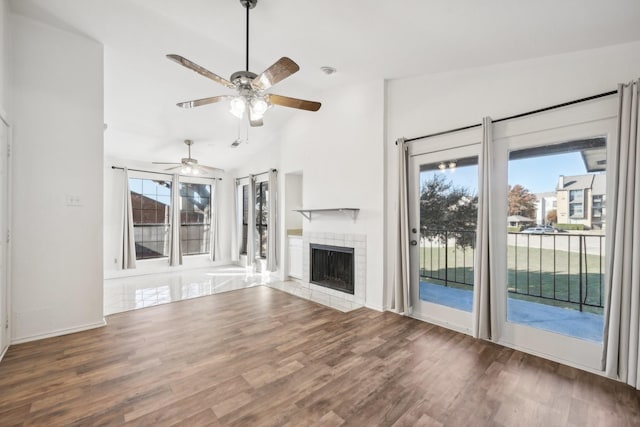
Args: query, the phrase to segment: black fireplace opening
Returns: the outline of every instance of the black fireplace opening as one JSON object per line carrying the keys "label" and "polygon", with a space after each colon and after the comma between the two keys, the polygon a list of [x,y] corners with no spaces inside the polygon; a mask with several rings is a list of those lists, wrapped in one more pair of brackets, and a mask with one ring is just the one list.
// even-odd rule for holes
{"label": "black fireplace opening", "polygon": [[310,267],[311,271],[310,278],[311,283],[354,295],[354,248],[332,246],[315,244],[310,244]]}

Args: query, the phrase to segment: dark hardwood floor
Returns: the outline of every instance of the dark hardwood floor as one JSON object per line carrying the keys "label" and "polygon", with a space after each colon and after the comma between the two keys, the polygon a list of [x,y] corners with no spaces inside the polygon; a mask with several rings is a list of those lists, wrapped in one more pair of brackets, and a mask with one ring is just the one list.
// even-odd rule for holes
{"label": "dark hardwood floor", "polygon": [[341,426],[640,426],[640,393],[622,384],[422,322],[388,313],[362,309],[345,314],[266,287],[256,287],[113,315],[104,328],[13,346],[0,364],[0,426],[21,425],[122,425]]}

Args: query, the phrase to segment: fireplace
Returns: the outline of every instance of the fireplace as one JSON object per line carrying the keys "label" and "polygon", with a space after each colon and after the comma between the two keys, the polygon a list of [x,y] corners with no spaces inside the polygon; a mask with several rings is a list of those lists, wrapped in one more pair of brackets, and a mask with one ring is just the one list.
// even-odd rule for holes
{"label": "fireplace", "polygon": [[310,282],[314,284],[354,295],[354,249],[352,248],[325,245],[310,243]]}

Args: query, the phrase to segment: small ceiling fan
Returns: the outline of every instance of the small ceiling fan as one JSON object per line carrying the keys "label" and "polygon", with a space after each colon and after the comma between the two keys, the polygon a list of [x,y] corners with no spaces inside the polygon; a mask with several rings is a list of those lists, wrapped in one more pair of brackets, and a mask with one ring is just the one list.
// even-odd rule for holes
{"label": "small ceiling fan", "polygon": [[299,67],[294,61],[287,57],[282,57],[259,75],[249,71],[249,10],[256,6],[258,0],[240,0],[241,5],[246,9],[246,67],[244,71],[239,71],[232,74],[229,80],[223,78],[193,62],[179,55],[169,54],[167,58],[216,82],[236,91],[237,95],[224,95],[177,103],[180,108],[191,108],[227,100],[230,100],[230,112],[237,117],[242,119],[247,111],[251,126],[263,126],[263,114],[273,105],[277,105],[310,111],[318,111],[322,103],[268,93],[264,92],[271,87],[298,71]]}
{"label": "small ceiling fan", "polygon": [[168,165],[174,165],[171,167],[164,170],[168,170],[167,171],[180,169],[180,173],[187,174],[196,175],[205,174],[213,172],[223,172],[225,170],[209,166],[198,164],[197,160],[191,157],[191,146],[195,143],[191,140],[188,139],[183,141],[188,147],[188,158],[182,158],[180,163],[168,162],[153,162],[153,164]]}

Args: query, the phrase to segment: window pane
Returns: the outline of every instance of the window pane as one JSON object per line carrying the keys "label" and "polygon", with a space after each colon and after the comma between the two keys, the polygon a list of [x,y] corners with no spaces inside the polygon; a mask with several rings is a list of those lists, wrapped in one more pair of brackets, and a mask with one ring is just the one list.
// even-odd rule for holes
{"label": "window pane", "polygon": [[263,226],[257,226],[256,229],[255,239],[255,243],[256,257],[266,258],[267,250],[267,228]]}
{"label": "window pane", "polygon": [[247,254],[247,233],[248,227],[245,223],[242,226],[242,239],[240,251],[241,254]]}
{"label": "window pane", "polygon": [[478,198],[477,194],[478,158],[477,156],[429,164],[420,165],[420,205],[419,296],[420,300],[461,310],[471,312],[473,305],[474,264]]}
{"label": "window pane", "polygon": [[210,236],[208,232],[211,218],[211,209],[210,202],[211,186],[207,184],[180,183],[181,205],[181,238],[183,253],[185,255],[208,253],[210,246]]}
{"label": "window pane", "polygon": [[[242,208],[243,216],[242,223],[244,224],[248,224],[248,185],[244,185],[242,188],[242,193],[243,203]],[[245,241],[245,247],[246,245],[246,240]],[[245,238],[246,239],[246,235]]]}
{"label": "window pane", "polygon": [[169,211],[171,182],[162,180],[156,180],[140,178],[131,178],[129,181],[133,211],[134,233],[137,259],[164,257],[168,255],[168,235],[165,231],[169,223]]}
{"label": "window pane", "polygon": [[263,182],[262,185],[261,212],[261,219],[260,217],[261,224],[267,225],[268,221],[268,207],[269,199],[268,182]]}
{"label": "window pane", "polygon": [[514,220],[509,230],[507,243],[508,321],[596,342],[602,342],[603,320],[605,259],[605,218],[603,206],[606,188],[606,138],[594,138],[510,152],[509,165],[509,218]]}

